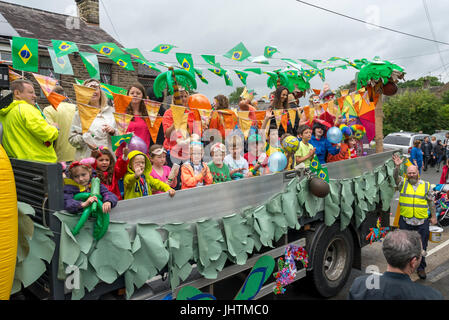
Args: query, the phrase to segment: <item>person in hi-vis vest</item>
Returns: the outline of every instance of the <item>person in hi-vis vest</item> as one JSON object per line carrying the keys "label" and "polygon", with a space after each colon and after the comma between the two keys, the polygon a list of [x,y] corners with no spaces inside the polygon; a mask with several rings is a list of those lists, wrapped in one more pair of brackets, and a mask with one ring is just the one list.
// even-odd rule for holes
{"label": "person in hi-vis vest", "polygon": [[[399,175],[399,169],[403,161],[398,154],[393,154],[392,158],[395,164],[395,168],[393,174],[396,184],[400,194],[399,201],[400,210],[399,227],[401,229],[417,231],[421,237],[423,250],[427,249],[429,234],[429,210],[430,212],[430,223],[434,225],[437,223],[436,214],[436,209],[434,203],[434,198],[431,191],[430,183],[419,179],[419,175],[418,168],[413,165],[407,166],[407,173],[405,179]],[[418,276],[422,279],[426,278],[425,268],[426,266],[424,255],[420,264],[417,270]]]}

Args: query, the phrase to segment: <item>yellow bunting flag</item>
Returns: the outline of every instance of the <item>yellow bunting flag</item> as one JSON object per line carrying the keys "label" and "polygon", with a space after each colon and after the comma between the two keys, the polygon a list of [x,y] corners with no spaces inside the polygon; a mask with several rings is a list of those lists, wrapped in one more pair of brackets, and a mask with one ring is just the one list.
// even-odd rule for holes
{"label": "yellow bunting flag", "polygon": [[86,133],[89,129],[92,123],[93,122],[100,111],[100,108],[84,105],[78,104],[78,110],[81,122],[82,130],[83,133]]}
{"label": "yellow bunting flag", "polygon": [[144,100],[147,112],[150,118],[151,124],[153,127],[155,119],[158,115],[160,108],[160,103],[148,100]]}
{"label": "yellow bunting flag", "polygon": [[342,97],[345,96],[347,96],[349,93],[349,89],[345,89],[340,91]]}
{"label": "yellow bunting flag", "polygon": [[297,112],[296,108],[294,109],[288,109],[288,112],[290,120],[292,127],[294,127],[297,114]]}
{"label": "yellow bunting flag", "polygon": [[121,94],[117,94],[113,92],[112,92],[114,103],[115,111],[118,113],[126,113],[126,110],[131,102],[131,100],[134,99],[130,96],[123,95]]}
{"label": "yellow bunting flag", "polygon": [[35,78],[46,97],[51,93],[57,84],[58,82],[57,80],[47,76],[45,76],[38,74],[33,73],[34,78]]}
{"label": "yellow bunting flag", "polygon": [[156,117],[153,122],[149,117],[146,117],[144,118],[150,133],[153,143],[156,143],[157,138],[159,130],[161,126],[163,117]]}
{"label": "yellow bunting flag", "polygon": [[247,139],[251,128],[252,120],[249,119],[249,111],[238,111],[238,117],[240,129],[241,129],[244,135],[245,139]]}
{"label": "yellow bunting flag", "polygon": [[117,126],[120,135],[124,135],[126,132],[130,122],[133,117],[133,116],[129,114],[113,112],[114,116]]}
{"label": "yellow bunting flag", "polygon": [[273,110],[273,115],[274,113],[276,124],[276,128],[277,126],[278,130],[281,122],[281,119],[283,110]]}
{"label": "yellow bunting flag", "polygon": [[171,105],[170,111],[171,110],[172,111],[173,123],[174,126],[176,130],[180,130],[182,133],[184,138],[186,138],[187,137],[183,135],[187,132],[187,125],[188,115],[189,114],[185,113],[186,108],[181,106]]}
{"label": "yellow bunting flag", "polygon": [[90,101],[96,89],[87,87],[82,85],[74,84],[73,84],[76,97],[76,102],[79,104],[89,104]]}

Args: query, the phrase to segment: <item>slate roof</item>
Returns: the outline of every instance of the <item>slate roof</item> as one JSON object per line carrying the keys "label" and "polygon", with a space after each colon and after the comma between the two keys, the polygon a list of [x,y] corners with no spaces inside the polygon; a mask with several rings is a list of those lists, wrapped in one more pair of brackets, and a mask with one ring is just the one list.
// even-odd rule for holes
{"label": "slate roof", "polygon": [[[98,26],[89,25],[79,18],[79,29],[65,27],[67,19],[75,19],[72,16],[66,15],[0,1],[0,13],[13,29],[22,37],[26,37],[40,39],[40,44],[46,47],[51,45],[51,39],[72,41],[76,43],[81,51],[96,53],[96,51],[85,44],[95,44],[103,42],[111,42],[115,43],[120,47],[124,47],[105,31]],[[0,28],[0,41],[5,42],[10,42],[5,38],[10,38],[11,34],[10,28],[6,25]],[[1,31],[9,31],[8,33]],[[69,23],[68,25],[74,25]]]}

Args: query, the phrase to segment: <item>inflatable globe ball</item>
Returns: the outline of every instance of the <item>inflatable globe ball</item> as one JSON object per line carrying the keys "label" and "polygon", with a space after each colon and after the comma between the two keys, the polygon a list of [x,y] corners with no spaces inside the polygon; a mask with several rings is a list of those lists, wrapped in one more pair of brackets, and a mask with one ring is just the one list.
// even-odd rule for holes
{"label": "inflatable globe ball", "polygon": [[313,178],[309,180],[309,190],[314,196],[322,198],[326,197],[328,193],[329,195],[330,189],[329,184],[325,181],[319,178],[313,177]]}
{"label": "inflatable globe ball", "polygon": [[327,132],[327,140],[332,143],[335,144],[340,143],[342,140],[343,135],[341,130],[337,127],[331,127]]}
{"label": "inflatable globe ball", "polygon": [[293,153],[297,151],[299,147],[299,139],[293,136],[288,136],[282,141],[282,145],[283,149],[289,153]]}
{"label": "inflatable globe ball", "polygon": [[283,153],[278,151],[271,154],[268,160],[268,167],[270,172],[272,173],[281,171],[285,169],[287,165],[287,161],[288,162],[286,157]]}
{"label": "inflatable globe ball", "polygon": [[148,149],[148,147],[144,140],[143,140],[139,137],[135,135],[133,135],[133,136],[130,140],[128,146],[129,151],[132,151],[137,150],[145,154],[147,153]]}
{"label": "inflatable globe ball", "polygon": [[205,95],[201,94],[192,94],[194,95],[190,95],[188,99],[188,106],[191,108],[201,109],[205,109],[209,110],[213,108],[212,107],[211,104],[209,100]]}

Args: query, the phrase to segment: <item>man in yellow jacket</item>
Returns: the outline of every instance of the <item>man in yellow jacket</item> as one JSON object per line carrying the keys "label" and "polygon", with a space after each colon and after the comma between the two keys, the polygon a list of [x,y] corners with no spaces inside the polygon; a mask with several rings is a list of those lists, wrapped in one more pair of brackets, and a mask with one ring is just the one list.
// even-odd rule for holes
{"label": "man in yellow jacket", "polygon": [[[437,224],[436,214],[436,210],[432,193],[430,183],[419,179],[419,172],[417,167],[413,165],[407,166],[407,173],[405,179],[399,175],[399,169],[403,161],[398,154],[394,154],[392,158],[395,164],[395,168],[393,174],[396,184],[400,194],[399,200],[400,210],[399,229],[417,231],[421,237],[423,250],[427,249],[429,237],[429,210],[430,212],[430,223]],[[418,276],[422,279],[426,279],[426,274],[425,270],[426,264],[424,254],[417,270]]]}
{"label": "man in yellow jacket", "polygon": [[33,83],[27,80],[20,80],[12,81],[10,88],[14,96],[14,101],[7,107],[0,110],[0,121],[3,126],[3,139],[2,143],[9,157],[26,160],[49,162],[57,163],[57,157],[53,146],[53,142],[58,136],[58,129],[48,124],[40,110],[35,106],[36,98]]}

